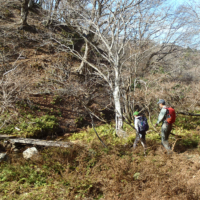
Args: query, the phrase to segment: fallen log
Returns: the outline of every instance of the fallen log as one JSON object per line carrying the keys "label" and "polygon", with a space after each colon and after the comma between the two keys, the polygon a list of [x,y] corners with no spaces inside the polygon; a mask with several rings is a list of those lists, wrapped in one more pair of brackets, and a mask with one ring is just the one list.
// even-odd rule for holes
{"label": "fallen log", "polygon": [[16,138],[18,136],[14,135],[0,135],[0,140],[2,140],[12,138]]}
{"label": "fallen log", "polygon": [[21,138],[15,138],[13,139],[9,139],[9,142],[13,144],[27,144],[27,145],[29,144],[41,146],[46,146],[51,147],[49,146],[56,147],[63,147],[68,148],[72,146],[74,144],[70,142],[51,141],[49,141],[37,139]]}

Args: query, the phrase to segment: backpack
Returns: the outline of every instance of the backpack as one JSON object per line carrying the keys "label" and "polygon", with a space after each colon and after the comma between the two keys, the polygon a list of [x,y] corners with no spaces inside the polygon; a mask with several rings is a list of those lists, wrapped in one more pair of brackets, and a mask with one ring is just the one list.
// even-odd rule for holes
{"label": "backpack", "polygon": [[139,119],[139,131],[142,132],[150,130],[149,129],[149,127],[146,117],[142,116],[144,117],[137,118]]}
{"label": "backpack", "polygon": [[170,124],[173,124],[174,123],[176,119],[176,115],[175,111],[172,107],[168,107],[166,108],[167,110],[166,120],[164,120]]}

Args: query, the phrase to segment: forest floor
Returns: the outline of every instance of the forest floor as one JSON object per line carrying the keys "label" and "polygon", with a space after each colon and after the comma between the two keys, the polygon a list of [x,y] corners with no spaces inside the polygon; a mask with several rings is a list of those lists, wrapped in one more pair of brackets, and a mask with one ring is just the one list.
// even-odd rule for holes
{"label": "forest floor", "polygon": [[[182,118],[178,119],[173,131],[177,135],[183,139],[176,141],[174,136],[170,136],[170,143],[172,146],[176,142],[173,154],[168,155],[160,143],[160,136],[151,128],[147,135],[147,142],[148,148],[146,158],[143,153],[143,149],[140,144],[136,150],[131,149],[135,136],[135,132],[127,124],[124,128],[129,135],[127,140],[121,139],[115,136],[114,128],[114,124],[107,124],[96,127],[96,130],[108,148],[105,148],[96,137],[94,130],[89,127],[84,128],[78,133],[67,135],[62,137],[62,141],[74,141],[75,145],[71,148],[44,148],[40,149],[40,156],[29,160],[25,160],[20,152],[16,154],[9,154],[10,160],[0,164],[0,193],[1,199],[89,199],[114,199],[118,200],[141,199],[160,199],[199,199],[200,193],[200,165],[199,130],[194,128],[194,122],[199,123],[194,117]],[[189,121],[187,126],[178,127],[183,124],[183,120]]]}

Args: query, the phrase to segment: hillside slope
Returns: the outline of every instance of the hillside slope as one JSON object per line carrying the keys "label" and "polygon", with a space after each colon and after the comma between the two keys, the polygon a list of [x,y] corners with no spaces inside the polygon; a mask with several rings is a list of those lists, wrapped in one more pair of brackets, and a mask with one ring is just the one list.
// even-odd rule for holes
{"label": "hillside slope", "polygon": [[[29,27],[25,30],[20,30],[20,3],[16,1],[3,1],[0,10],[0,49],[1,53],[0,64],[0,134],[9,134],[21,137],[41,138],[49,140],[73,141],[73,148],[39,148],[40,155],[29,160],[22,158],[22,152],[29,146],[21,146],[16,153],[4,148],[3,142],[0,143],[0,151],[8,154],[8,162],[0,162],[0,199],[73,199],[88,200],[92,199],[119,200],[139,199],[146,200],[157,200],[178,199],[198,200],[200,196],[200,145],[200,121],[199,116],[186,116],[178,115],[172,131],[176,136],[170,135],[169,141],[174,150],[172,154],[167,154],[160,144],[161,140],[157,130],[152,126],[155,122],[159,111],[156,104],[158,98],[163,98],[175,106],[177,111],[181,110],[190,112],[199,113],[200,106],[199,61],[199,51],[181,48],[175,56],[166,56],[164,61],[159,63],[151,63],[151,69],[145,73],[140,69],[141,76],[133,78],[131,88],[136,93],[130,93],[134,99],[134,109],[143,110],[149,115],[150,129],[147,134],[147,156],[143,156],[143,149],[141,144],[135,151],[131,148],[135,138],[135,130],[124,123],[124,129],[129,136],[125,140],[115,136],[114,112],[112,94],[105,82],[96,75],[95,71],[86,66],[83,74],[76,73],[81,61],[67,52],[63,52],[59,45],[53,41],[51,37],[58,38],[69,45],[68,38],[78,36],[69,27],[52,23],[49,27],[43,25],[46,17],[45,12],[38,7],[30,11],[28,18]],[[97,132],[107,147],[106,149],[100,142],[94,130],[91,126],[91,120],[90,113],[94,118]],[[138,84],[134,85],[136,78],[140,80]],[[180,66],[180,70],[170,70]],[[95,59],[91,54],[89,59]],[[122,75],[126,78],[126,72]]]}
{"label": "hillside slope", "polygon": [[[55,115],[58,119],[63,133],[76,131],[83,126],[87,126],[90,120],[86,107],[92,111],[99,118],[106,113],[108,115],[101,121],[109,120],[113,113],[103,108],[110,104],[109,93],[102,80],[98,83],[94,82],[95,77],[92,77],[89,73],[86,77],[75,72],[81,62],[68,53],[60,52],[57,44],[51,40],[50,36],[66,38],[64,34],[74,34],[65,26],[49,26],[47,27],[43,25],[44,11],[39,9],[30,11],[28,18],[29,29],[25,30],[20,30],[19,26],[20,16],[20,4],[15,1],[10,3],[4,3],[1,9],[0,30],[2,36],[0,39],[0,46],[2,51],[1,70],[1,75],[6,77],[1,86],[1,90],[7,94],[6,99],[3,96],[1,100],[7,103],[0,109],[8,109],[11,113],[13,109],[17,111],[17,115],[30,112],[36,117],[44,115]],[[18,109],[15,104],[15,103],[18,103]]]}

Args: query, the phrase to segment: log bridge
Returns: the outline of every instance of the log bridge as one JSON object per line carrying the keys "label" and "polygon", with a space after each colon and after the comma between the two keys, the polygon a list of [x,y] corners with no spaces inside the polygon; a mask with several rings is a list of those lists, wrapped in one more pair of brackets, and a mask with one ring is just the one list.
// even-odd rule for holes
{"label": "log bridge", "polygon": [[68,148],[72,146],[73,144],[72,142],[68,142],[54,141],[50,141],[37,139],[23,138],[12,138],[17,136],[0,135],[0,139],[4,139],[8,141],[13,145],[16,144],[20,144],[35,145],[39,146],[56,147],[61,147]]}

